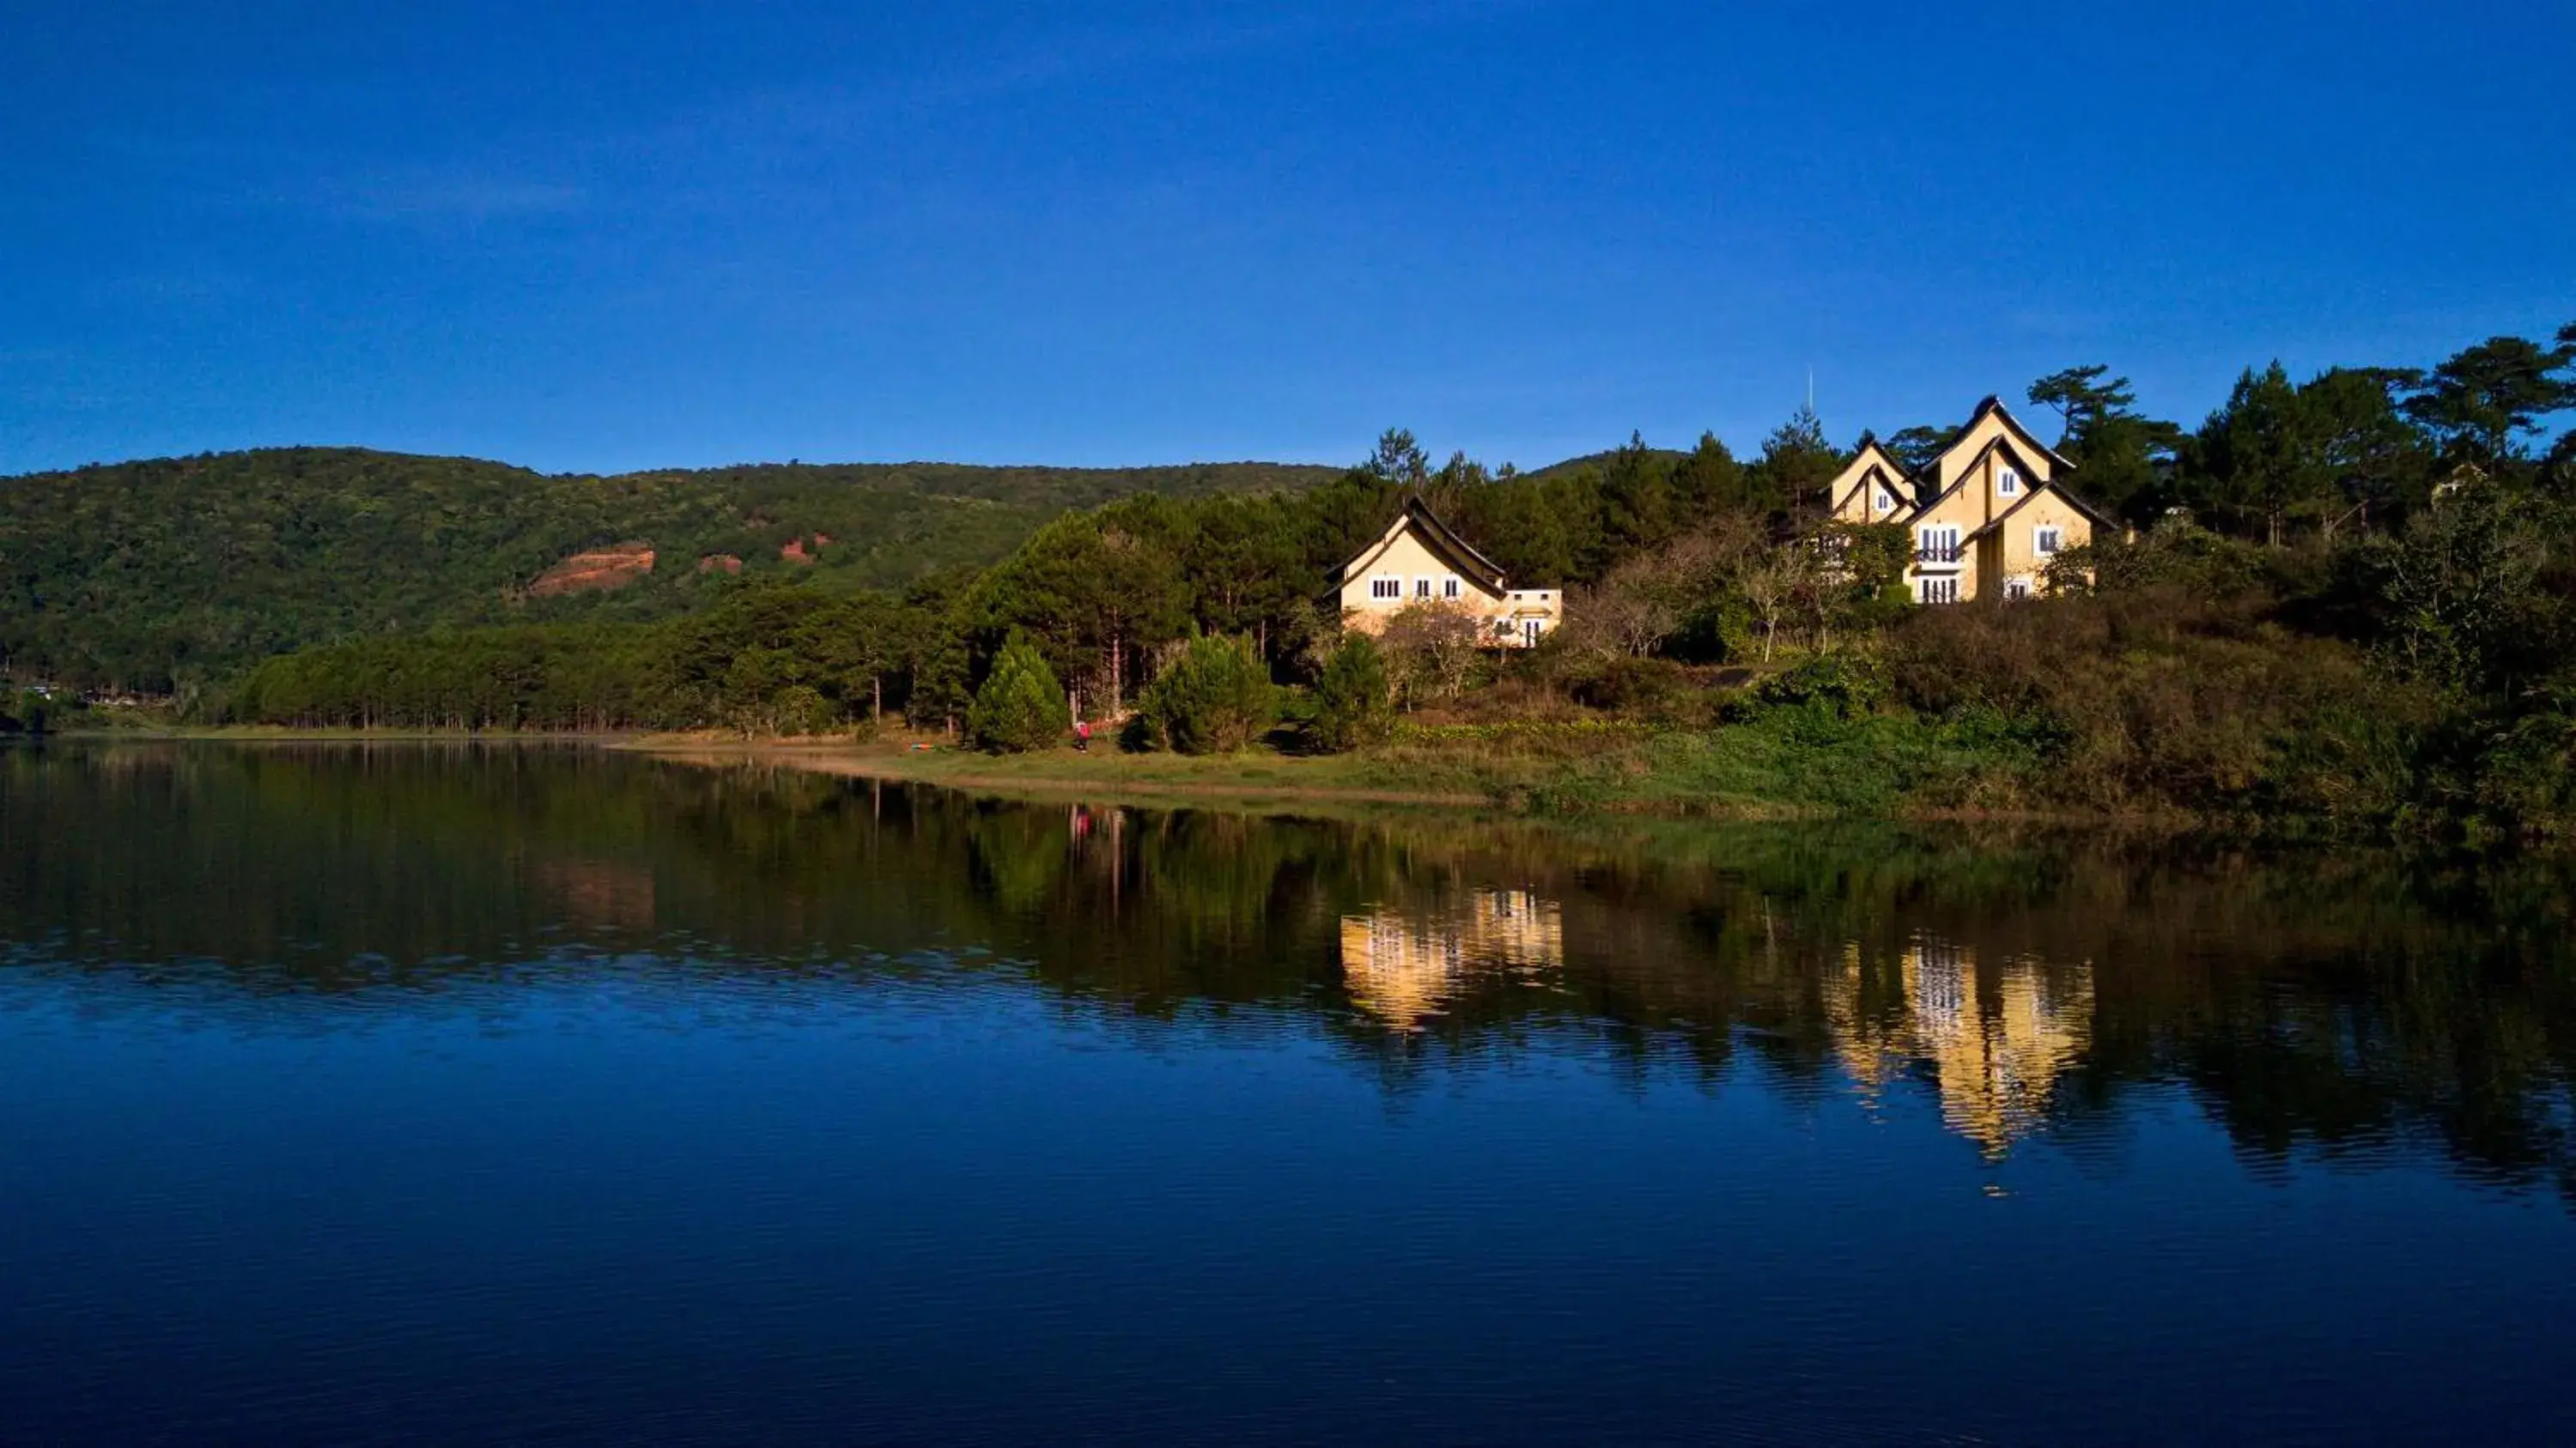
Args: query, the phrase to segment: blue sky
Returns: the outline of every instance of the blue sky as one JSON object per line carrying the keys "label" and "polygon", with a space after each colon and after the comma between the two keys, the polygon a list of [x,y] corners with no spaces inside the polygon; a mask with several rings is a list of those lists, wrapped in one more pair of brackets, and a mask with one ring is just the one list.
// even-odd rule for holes
{"label": "blue sky", "polygon": [[2543,336],[2576,316],[2576,130],[2564,110],[2576,4],[1975,6],[1420,0],[1315,5],[810,3],[78,4],[5,0],[0,95],[0,472],[258,444],[340,443],[497,457],[557,472],[786,458],[1127,463],[1254,457],[1350,462],[1389,424],[1413,427],[1433,449],[1534,465],[1625,439],[1685,445],[1707,427],[1747,451],[1814,386],[1833,436],[1961,417],[1977,398],[2074,362],[2111,362],[2156,413],[2196,422],[2245,364],[2424,363],[2494,332]]}

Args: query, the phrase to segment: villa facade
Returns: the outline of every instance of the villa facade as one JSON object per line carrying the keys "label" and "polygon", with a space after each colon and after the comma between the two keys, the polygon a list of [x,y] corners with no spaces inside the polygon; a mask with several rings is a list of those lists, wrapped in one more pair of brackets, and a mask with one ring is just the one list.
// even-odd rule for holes
{"label": "villa facade", "polygon": [[1565,600],[1562,589],[1511,589],[1502,569],[1446,527],[1419,499],[1410,499],[1384,533],[1336,572],[1335,578],[1344,625],[1375,635],[1401,610],[1424,605],[1457,610],[1475,621],[1480,642],[1492,647],[1532,647],[1562,622]]}
{"label": "villa facade", "polygon": [[1919,474],[1910,474],[1894,456],[1874,441],[1866,444],[1830,485],[1828,505],[1837,522],[1905,525],[1915,546],[1904,580],[1916,603],[1964,603],[1990,590],[2005,598],[2030,597],[2048,590],[2048,567],[2061,553],[2091,543],[2097,528],[2116,531],[2117,524],[2064,486],[2072,465],[2032,435],[1995,397],[1984,398],[1956,440]]}

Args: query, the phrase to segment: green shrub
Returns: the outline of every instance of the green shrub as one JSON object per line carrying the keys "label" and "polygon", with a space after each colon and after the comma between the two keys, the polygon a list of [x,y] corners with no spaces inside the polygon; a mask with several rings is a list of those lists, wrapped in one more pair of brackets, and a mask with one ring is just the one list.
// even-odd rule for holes
{"label": "green shrub", "polygon": [[1046,747],[1060,740],[1070,727],[1070,713],[1066,694],[1038,650],[1016,631],[1008,639],[966,713],[967,738],[975,747],[994,752],[1025,752]]}
{"label": "green shrub", "polygon": [[1317,747],[1329,752],[1340,752],[1385,740],[1393,724],[1392,691],[1383,656],[1375,640],[1363,632],[1349,632],[1328,659],[1315,688],[1313,716],[1307,733]]}
{"label": "green shrub", "polygon": [[2257,588],[2266,570],[2266,551],[2246,542],[2216,534],[2183,519],[2168,519],[2134,539],[2104,531],[2087,544],[2059,552],[2045,571],[2051,593],[2135,594],[2161,588],[2181,588],[2197,598],[2230,598]]}
{"label": "green shrub", "polygon": [[2576,684],[2562,681],[2553,688],[2535,691],[2534,711],[2504,729],[2482,753],[2478,797],[2480,812],[2495,824],[2519,834],[2564,837],[2576,833]]}
{"label": "green shrub", "polygon": [[1819,814],[1894,816],[1922,810],[2015,808],[2024,805],[2043,760],[2006,722],[1986,713],[1945,723],[1902,713],[1844,715],[1827,701],[1763,709],[1746,722],[1717,730],[1640,732],[1624,749],[1610,738],[1597,742],[1584,758],[1505,798],[1505,802],[1538,814],[1565,814],[1604,809],[1729,816]]}
{"label": "green shrub", "polygon": [[1613,712],[1655,712],[1667,708],[1691,687],[1687,669],[1670,659],[1619,656],[1605,657],[1593,656],[1569,668],[1562,677],[1569,696],[1586,707]]}
{"label": "green shrub", "polygon": [[2123,596],[2051,598],[2012,605],[1921,609],[1889,639],[1894,701],[1940,721],[1988,711],[2007,720],[2050,764],[2037,786],[2052,807],[2235,820],[2296,818],[2303,829],[2377,830],[2424,797],[2419,759],[2430,760],[2442,708],[2439,692],[2376,668],[2352,645],[2293,633],[2268,620],[2261,593],[2214,600],[2160,583]]}
{"label": "green shrub", "polygon": [[1569,720],[1508,720],[1477,723],[1427,724],[1408,720],[1395,723],[1388,736],[1400,744],[1456,744],[1463,743],[1513,745],[1534,742],[1564,742],[1575,748],[1590,749],[1609,743],[1647,739],[1666,731],[1646,722],[1585,718]]}
{"label": "green shrub", "polygon": [[1191,641],[1184,652],[1157,676],[1140,701],[1135,743],[1164,747],[1187,754],[1228,752],[1245,748],[1269,728],[1277,713],[1276,692],[1248,640],[1208,635]]}
{"label": "green shrub", "polygon": [[798,736],[820,734],[833,730],[840,722],[838,709],[812,686],[799,684],[781,691],[771,706],[776,730],[781,735]]}
{"label": "green shrub", "polygon": [[6,695],[0,695],[0,733],[27,733],[40,735],[48,733],[52,725],[55,706],[47,697],[32,690],[27,690],[12,699]]}
{"label": "green shrub", "polygon": [[1765,707],[1797,707],[1822,706],[1847,719],[1871,712],[1889,695],[1889,676],[1884,664],[1875,657],[1837,650],[1812,656],[1791,668],[1763,679],[1752,691],[1755,702]]}

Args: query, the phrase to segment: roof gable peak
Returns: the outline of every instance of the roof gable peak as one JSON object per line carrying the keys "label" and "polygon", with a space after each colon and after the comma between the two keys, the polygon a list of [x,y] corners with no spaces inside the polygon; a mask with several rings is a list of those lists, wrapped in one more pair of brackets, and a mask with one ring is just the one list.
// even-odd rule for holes
{"label": "roof gable peak", "polygon": [[1407,532],[1413,532],[1427,548],[1452,562],[1462,574],[1472,576],[1491,590],[1503,587],[1505,571],[1446,525],[1418,495],[1408,495],[1394,518],[1380,536],[1335,573],[1345,578],[1374,561]]}
{"label": "roof gable peak", "polygon": [[1978,424],[1990,416],[1994,417],[2007,432],[2057,468],[2068,468],[2073,465],[2036,435],[1995,394],[1989,394],[1981,400],[1972,413],[1967,430],[1972,432]]}

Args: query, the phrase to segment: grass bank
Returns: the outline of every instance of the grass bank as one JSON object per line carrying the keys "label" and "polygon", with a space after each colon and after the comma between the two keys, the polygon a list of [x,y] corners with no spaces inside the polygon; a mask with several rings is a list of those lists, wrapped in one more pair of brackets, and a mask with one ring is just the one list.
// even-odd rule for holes
{"label": "grass bank", "polygon": [[706,763],[770,763],[841,775],[921,783],[1019,797],[1226,802],[1240,807],[1296,807],[1325,802],[1477,808],[1491,805],[1497,796],[1462,778],[1431,782],[1410,777],[1375,755],[1299,756],[1262,748],[1216,757],[1123,753],[1104,743],[1085,753],[1062,749],[1014,755],[989,755],[952,746],[935,736],[887,738],[860,743],[826,740],[750,741],[703,735],[661,735],[635,741],[626,747],[659,756]]}
{"label": "grass bank", "polygon": [[1898,718],[1842,719],[1821,711],[1786,710],[1741,724],[1687,731],[1612,725],[1517,724],[1406,728],[1390,743],[1344,755],[1298,755],[1265,748],[1212,756],[1123,753],[1103,742],[1084,754],[1068,748],[994,756],[955,747],[934,736],[894,736],[862,743],[829,740],[748,742],[704,735],[650,736],[629,746],[655,754],[712,763],[764,761],[853,776],[919,782],[1020,797],[1222,801],[1242,807],[1300,807],[1327,802],[1472,808],[1551,818],[1605,815],[1722,819],[1902,818],[2032,814],[2019,781],[2037,755],[2007,733]]}

